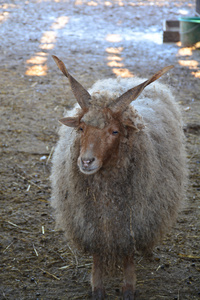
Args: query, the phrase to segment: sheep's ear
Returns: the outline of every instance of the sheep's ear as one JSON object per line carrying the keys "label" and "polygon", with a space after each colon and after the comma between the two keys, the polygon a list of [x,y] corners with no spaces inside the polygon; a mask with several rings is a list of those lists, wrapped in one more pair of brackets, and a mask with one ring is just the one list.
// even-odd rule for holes
{"label": "sheep's ear", "polygon": [[82,109],[90,107],[89,106],[89,101],[91,98],[90,94],[87,91],[78,81],[69,74],[63,62],[57,57],[53,55],[52,56],[53,58],[59,68],[62,72],[69,80],[70,85],[73,93],[77,101],[78,102]]}
{"label": "sheep's ear", "polygon": [[152,77],[141,84],[129,90],[123,94],[114,101],[111,103],[109,107],[112,109],[112,108],[116,111],[124,111],[128,105],[138,97],[145,87],[159,78],[168,71],[175,66],[170,65],[172,66],[168,66],[162,69],[153,75]]}
{"label": "sheep's ear", "polygon": [[136,125],[135,126],[131,120],[126,120],[123,122],[124,126],[131,128],[134,130],[136,131],[134,132],[139,132],[141,130],[145,127],[145,125],[141,123],[139,123]]}
{"label": "sheep's ear", "polygon": [[129,120],[125,120],[127,121],[123,122],[124,126],[127,127],[131,128],[135,130],[137,133],[139,131],[137,127]]}
{"label": "sheep's ear", "polygon": [[59,122],[67,126],[72,127],[78,127],[78,126],[80,122],[78,117],[65,117],[67,118],[63,118],[59,120]]}

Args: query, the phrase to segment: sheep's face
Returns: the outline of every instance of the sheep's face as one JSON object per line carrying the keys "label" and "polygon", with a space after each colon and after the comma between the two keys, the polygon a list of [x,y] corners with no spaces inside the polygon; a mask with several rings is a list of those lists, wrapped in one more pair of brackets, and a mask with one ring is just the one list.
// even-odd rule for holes
{"label": "sheep's face", "polygon": [[112,113],[109,109],[95,109],[93,108],[85,113],[81,112],[78,117],[70,118],[64,118],[60,120],[63,124],[68,126],[75,127],[77,131],[80,136],[80,151],[77,163],[79,168],[81,172],[87,175],[93,174],[99,171],[103,166],[108,165],[112,165],[116,160],[118,156],[118,151],[119,147],[120,139],[124,134],[124,127],[120,120],[120,115]]}
{"label": "sheep's face", "polygon": [[[134,108],[130,107],[124,113],[118,112],[114,112],[107,108],[92,107],[88,111],[80,110],[78,115],[75,117],[69,117],[61,119],[60,122],[66,126],[75,127],[80,137],[80,151],[77,163],[81,172],[87,175],[93,174],[99,171],[103,167],[109,167],[115,165],[118,159],[119,148],[120,142],[123,138],[127,138],[128,132],[137,132],[144,128],[143,121]],[[130,118],[132,115],[132,121]]]}
{"label": "sheep's face", "polygon": [[80,141],[80,154],[78,158],[78,166],[81,172],[87,175],[93,174],[100,170],[103,165],[111,164],[116,160],[118,152],[120,137],[122,134],[120,125],[116,120],[111,123],[106,125],[103,129],[89,125],[83,122],[81,122],[78,128],[80,132],[81,136]]}

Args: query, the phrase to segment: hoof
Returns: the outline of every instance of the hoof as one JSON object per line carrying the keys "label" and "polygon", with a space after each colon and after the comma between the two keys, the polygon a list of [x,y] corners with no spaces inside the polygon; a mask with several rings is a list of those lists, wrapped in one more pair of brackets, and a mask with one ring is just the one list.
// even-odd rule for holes
{"label": "hoof", "polygon": [[135,300],[136,298],[135,296],[136,294],[134,289],[133,286],[129,285],[125,285],[122,289],[123,295],[123,300]]}
{"label": "hoof", "polygon": [[126,290],[123,294],[123,300],[135,300],[136,298],[135,297],[135,293],[131,290]]}
{"label": "hoof", "polygon": [[95,289],[92,294],[92,299],[95,300],[104,300],[105,298],[105,293],[103,289],[97,288],[99,289]]}

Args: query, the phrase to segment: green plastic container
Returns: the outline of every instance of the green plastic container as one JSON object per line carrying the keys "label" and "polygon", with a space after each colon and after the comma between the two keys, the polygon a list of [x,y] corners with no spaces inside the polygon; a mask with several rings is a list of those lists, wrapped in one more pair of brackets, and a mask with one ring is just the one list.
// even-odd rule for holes
{"label": "green plastic container", "polygon": [[200,17],[181,17],[180,19],[179,17],[180,25],[180,38],[182,46],[186,47],[191,46],[197,43],[198,42],[200,42]]}

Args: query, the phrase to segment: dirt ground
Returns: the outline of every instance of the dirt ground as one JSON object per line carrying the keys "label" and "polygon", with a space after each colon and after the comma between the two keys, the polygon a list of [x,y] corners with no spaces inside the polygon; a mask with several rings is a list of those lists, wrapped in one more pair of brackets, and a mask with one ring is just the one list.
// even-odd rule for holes
{"label": "dirt ground", "polygon": [[[162,39],[163,20],[172,20],[184,15],[194,16],[195,1],[133,0],[86,1],[46,0],[1,0],[0,5],[0,31],[1,35],[0,48],[0,110],[1,114],[0,133],[0,165],[1,183],[0,190],[1,220],[0,299],[60,299],[91,299],[90,282],[91,261],[90,257],[77,256],[65,242],[62,233],[54,229],[55,224],[49,204],[51,190],[49,180],[52,153],[57,140],[58,119],[63,116],[64,110],[73,107],[74,101],[67,81],[58,69],[50,55],[55,54],[63,60],[72,74],[88,89],[97,79],[121,75],[125,77],[137,75],[143,77],[148,77],[166,65],[174,64],[175,68],[159,80],[170,85],[182,110],[188,155],[189,181],[186,204],[171,232],[166,237],[161,244],[155,248],[153,261],[148,261],[141,257],[137,257],[137,298],[142,300],[177,299],[183,300],[200,299],[200,177],[199,173],[200,159],[200,45],[183,48],[180,43],[163,44]],[[107,283],[107,299],[121,299],[121,288],[118,279]]]}

